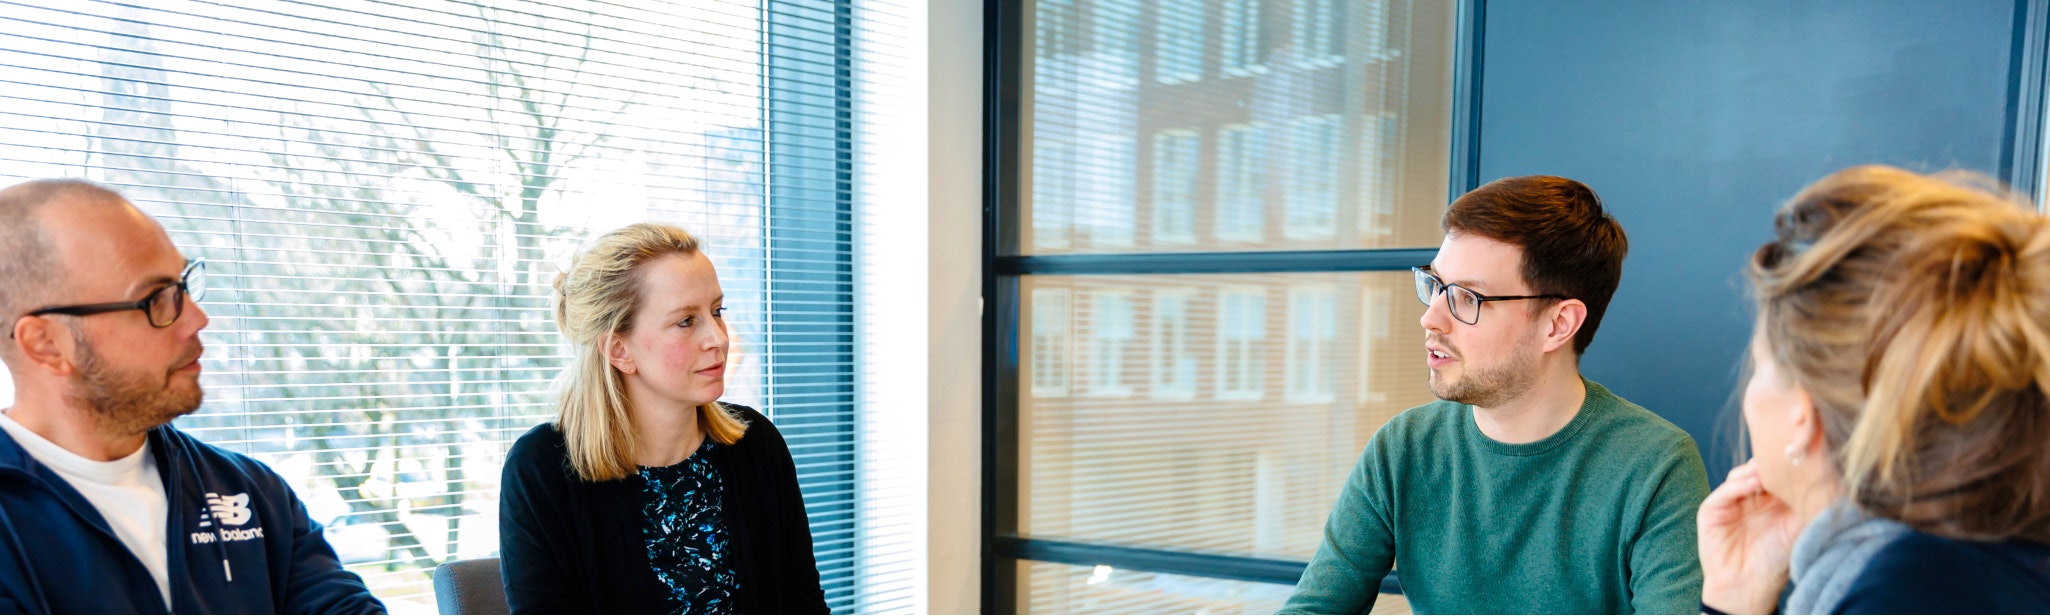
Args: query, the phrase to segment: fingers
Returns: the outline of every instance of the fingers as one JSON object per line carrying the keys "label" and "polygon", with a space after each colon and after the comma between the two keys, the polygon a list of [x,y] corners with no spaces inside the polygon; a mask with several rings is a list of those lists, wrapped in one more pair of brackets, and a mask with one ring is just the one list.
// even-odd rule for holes
{"label": "fingers", "polygon": [[1758,475],[1756,469],[1748,463],[1732,470],[1724,482],[1713,491],[1707,500],[1711,501],[1721,500],[1732,501],[1764,492],[1762,481]]}
{"label": "fingers", "polygon": [[1710,493],[1698,510],[1697,521],[1704,524],[1713,524],[1731,521],[1742,516],[1747,502],[1754,497],[1767,496],[1755,467],[1748,463],[1734,468],[1723,483]]}
{"label": "fingers", "polygon": [[1726,478],[1726,482],[1746,477],[1757,477],[1757,468],[1755,459],[1738,465],[1731,469]]}

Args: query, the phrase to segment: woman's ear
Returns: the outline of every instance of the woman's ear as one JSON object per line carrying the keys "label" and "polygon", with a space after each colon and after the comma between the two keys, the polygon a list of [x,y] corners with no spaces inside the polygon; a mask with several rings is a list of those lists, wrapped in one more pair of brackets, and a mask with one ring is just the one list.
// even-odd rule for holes
{"label": "woman's ear", "polygon": [[1788,442],[1799,446],[1802,451],[1819,452],[1823,439],[1823,431],[1819,413],[1810,394],[1803,385],[1787,378],[1786,386],[1792,402],[1785,411],[1790,415],[1785,418],[1792,429]]}
{"label": "woman's ear", "polygon": [[626,344],[624,336],[616,334],[607,334],[604,339],[605,350],[608,361],[614,368],[624,374],[635,374],[637,370],[632,356]]}

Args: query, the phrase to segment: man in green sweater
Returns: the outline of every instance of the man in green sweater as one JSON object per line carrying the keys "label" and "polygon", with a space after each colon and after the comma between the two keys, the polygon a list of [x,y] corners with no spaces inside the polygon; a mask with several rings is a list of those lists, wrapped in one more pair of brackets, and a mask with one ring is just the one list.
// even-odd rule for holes
{"label": "man in green sweater", "polygon": [[1586,185],[1562,177],[1532,176],[1498,180],[1456,199],[1441,222],[1447,236],[1431,266],[1415,268],[1418,298],[1429,306],[1421,320],[1431,390],[1441,401],[1408,410],[1384,425],[1368,443],[1327,521],[1323,541],[1281,613],[1364,613],[1373,606],[1381,580],[1398,564],[1401,587],[1417,613],[1695,613],[1703,581],[1696,554],[1695,512],[1708,493],[1705,470],[1694,442],[1683,430],[1579,375],[1578,360],[1591,341],[1619,281],[1628,243],[1620,226]]}

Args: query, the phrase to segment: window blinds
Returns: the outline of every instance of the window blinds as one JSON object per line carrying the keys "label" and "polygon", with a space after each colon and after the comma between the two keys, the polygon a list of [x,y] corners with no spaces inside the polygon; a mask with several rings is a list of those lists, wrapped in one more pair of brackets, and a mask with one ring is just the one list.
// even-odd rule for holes
{"label": "window blinds", "polygon": [[[1116,266],[1177,252],[1185,274],[1148,266],[1146,275],[1025,272],[1017,278],[1017,315],[996,330],[1017,332],[1015,461],[997,472],[1013,480],[1015,516],[1016,539],[1087,545],[1100,554],[1144,550],[1147,563],[1166,553],[1301,562],[1312,556],[1338,490],[1368,440],[1388,418],[1431,399],[1415,343],[1419,313],[1406,272],[1249,272],[1232,252],[1415,249],[1437,246],[1447,172],[1454,3],[1426,0],[1039,0],[1023,5],[1019,130],[1024,139],[1015,220],[1017,246],[1004,253]],[[1278,610],[1289,587],[1076,561],[1020,560],[1013,593],[1020,613],[1242,613]]]}
{"label": "window blinds", "polygon": [[433,611],[429,570],[440,562],[495,553],[499,469],[510,441],[553,416],[552,380],[573,355],[556,333],[549,297],[552,279],[587,238],[634,221],[678,223],[706,241],[727,293],[733,343],[726,400],[762,408],[786,435],[799,470],[829,601],[836,611],[902,611],[917,605],[916,534],[886,502],[907,492],[869,468],[888,438],[864,426],[857,341],[862,147],[879,129],[863,110],[902,59],[903,9],[868,0],[642,2],[166,0],[147,2],[0,2],[0,183],[38,177],[80,177],[109,184],[160,219],[187,256],[209,260],[204,408],[177,424],[206,441],[258,457],[289,479],[350,567],[397,611]]}

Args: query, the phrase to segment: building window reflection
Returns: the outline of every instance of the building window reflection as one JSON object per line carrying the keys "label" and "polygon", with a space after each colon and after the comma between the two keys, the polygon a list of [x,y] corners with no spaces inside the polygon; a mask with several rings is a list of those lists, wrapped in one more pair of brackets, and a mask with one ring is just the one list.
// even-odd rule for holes
{"label": "building window reflection", "polygon": [[1104,88],[1123,89],[1136,88],[1139,84],[1139,25],[1142,3],[1138,0],[1096,0],[1090,4],[1092,35],[1087,43],[1090,50],[1091,68],[1100,81],[1097,85]]}
{"label": "building window reflection", "polygon": [[1359,403],[1366,404],[1384,403],[1389,399],[1389,393],[1375,385],[1376,370],[1393,372],[1397,367],[1376,362],[1376,353],[1367,351],[1396,348],[1389,346],[1394,322],[1398,318],[1392,311],[1397,295],[1384,285],[1362,289],[1360,312],[1360,348],[1364,351],[1358,354]]}
{"label": "building window reflection", "polygon": [[[1345,38],[1356,38],[1361,49],[1355,56],[1356,61],[1384,61],[1397,59],[1401,56],[1400,49],[1390,45],[1389,33],[1395,25],[1392,21],[1394,17],[1391,13],[1391,0],[1351,0],[1350,6],[1340,10],[1348,10],[1357,18],[1356,22],[1362,26],[1351,30]],[[1407,20],[1408,2],[1403,2],[1403,20]]]}
{"label": "building window reflection", "polygon": [[1345,10],[1348,2],[1341,0],[1297,0],[1292,27],[1292,44],[1299,67],[1310,68],[1331,66],[1343,63],[1348,41]]}
{"label": "building window reflection", "polygon": [[1400,158],[1395,154],[1402,141],[1402,125],[1398,116],[1392,113],[1383,112],[1366,116],[1360,123],[1360,165],[1358,175],[1359,223],[1362,234],[1367,236],[1370,244],[1375,244],[1394,235],[1396,219],[1396,188],[1401,166]]}
{"label": "building window reflection", "polygon": [[1219,171],[1217,175],[1215,233],[1218,240],[1240,242],[1261,242],[1264,235],[1264,214],[1263,201],[1266,183],[1263,162],[1262,126],[1256,124],[1232,124],[1219,129]]}
{"label": "building window reflection", "polygon": [[1155,24],[1155,80],[1163,85],[1201,80],[1203,64],[1205,13],[1202,0],[1162,0],[1158,5],[1158,18]]}
{"label": "building window reflection", "polygon": [[1156,134],[1154,139],[1152,191],[1154,219],[1153,241],[1162,244],[1189,244],[1195,242],[1196,190],[1199,172],[1201,143],[1199,133],[1192,130],[1168,130]]}
{"label": "building window reflection", "polygon": [[1222,399],[1255,400],[1262,396],[1265,368],[1264,343],[1266,335],[1266,292],[1261,289],[1229,289],[1220,293],[1218,313],[1218,357],[1217,396]]}
{"label": "building window reflection", "polygon": [[1289,310],[1285,373],[1287,398],[1292,401],[1319,402],[1332,400],[1334,387],[1332,351],[1337,337],[1335,289],[1327,286],[1291,288],[1289,294]]}
{"label": "building window reflection", "polygon": [[1070,317],[1070,295],[1066,289],[1034,289],[1031,294],[1031,349],[1032,357],[1030,378],[1032,395],[1036,397],[1059,397],[1068,395],[1069,349],[1068,325]]}
{"label": "building window reflection", "polygon": [[1266,58],[1264,28],[1263,0],[1223,0],[1220,68],[1226,76],[1247,76],[1264,72]]}
{"label": "building window reflection", "polygon": [[1155,398],[1174,399],[1193,398],[1196,388],[1196,361],[1189,343],[1189,317],[1192,292],[1187,289],[1163,289],[1153,292],[1151,367],[1152,371],[1151,393]]}
{"label": "building window reflection", "polygon": [[1033,146],[1033,195],[1029,203],[1032,238],[1034,248],[1054,250],[1068,249],[1071,245],[1075,202],[1077,196],[1076,149],[1070,141],[1042,136]]}
{"label": "building window reflection", "polygon": [[1086,243],[1096,246],[1121,247],[1132,245],[1134,238],[1135,166],[1134,139],[1127,135],[1095,134],[1086,139],[1086,150],[1079,153],[1079,170],[1087,170],[1087,181],[1073,186],[1078,193],[1074,210],[1081,227],[1088,233]]}
{"label": "building window reflection", "polygon": [[1128,295],[1122,292],[1099,291],[1091,293],[1087,315],[1090,322],[1088,362],[1089,383],[1087,392],[1096,396],[1126,396],[1132,392],[1124,380],[1125,351],[1134,337],[1134,326],[1132,305]]}
{"label": "building window reflection", "polygon": [[1336,114],[1298,117],[1293,124],[1291,138],[1289,180],[1286,186],[1284,236],[1291,240],[1331,238],[1334,232],[1337,197],[1338,171],[1341,167],[1340,126]]}
{"label": "building window reflection", "polygon": [[1036,8],[1035,53],[1042,57],[1053,58],[1073,56],[1079,53],[1080,46],[1075,27],[1077,11],[1076,0],[1041,0],[1035,3]]}

